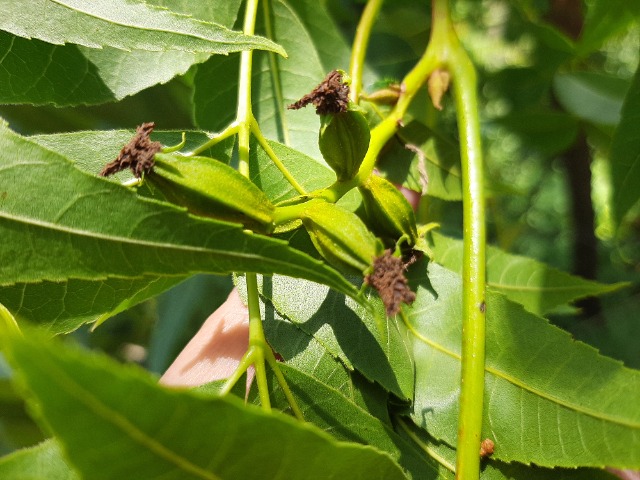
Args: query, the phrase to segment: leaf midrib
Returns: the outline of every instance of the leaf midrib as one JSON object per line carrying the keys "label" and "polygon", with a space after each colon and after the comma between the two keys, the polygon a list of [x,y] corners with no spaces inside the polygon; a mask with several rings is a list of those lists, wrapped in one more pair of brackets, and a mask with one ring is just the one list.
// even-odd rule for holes
{"label": "leaf midrib", "polygon": [[[137,246],[161,248],[161,249],[182,250],[187,252],[210,253],[225,253],[228,251],[190,245],[171,244],[149,240],[145,240],[112,234],[107,234],[94,231],[75,228],[55,223],[24,216],[7,214],[6,212],[0,211],[0,217],[15,222],[38,227],[89,238],[113,242],[123,243]],[[252,259],[261,258],[255,255],[247,254],[240,255],[235,252],[230,257],[241,256]]]}

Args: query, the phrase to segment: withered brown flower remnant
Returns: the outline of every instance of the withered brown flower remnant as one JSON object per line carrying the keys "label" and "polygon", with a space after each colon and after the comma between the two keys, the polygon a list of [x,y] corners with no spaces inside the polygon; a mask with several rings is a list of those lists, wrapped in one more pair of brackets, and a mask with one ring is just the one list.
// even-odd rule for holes
{"label": "withered brown flower remnant", "polygon": [[333,114],[346,112],[348,108],[349,86],[343,83],[343,74],[337,70],[333,70],[327,75],[323,81],[308,94],[304,95],[300,100],[288,106],[288,109],[300,109],[311,103],[316,107],[316,112],[318,115]]}
{"label": "withered brown flower remnant", "polygon": [[393,256],[391,250],[387,249],[381,256],[374,259],[373,272],[365,277],[365,282],[377,290],[386,308],[386,312],[389,317],[395,315],[400,311],[401,303],[411,304],[415,300],[416,296],[410,289],[407,279],[404,274],[405,267],[401,258]]}
{"label": "withered brown flower remnant", "polygon": [[100,176],[109,176],[125,169],[130,168],[136,178],[140,178],[143,174],[149,173],[153,167],[154,163],[154,155],[161,150],[162,146],[160,142],[151,141],[150,136],[156,124],[152,122],[148,122],[137,127],[135,135],[122,149],[116,159],[108,163],[100,173]]}

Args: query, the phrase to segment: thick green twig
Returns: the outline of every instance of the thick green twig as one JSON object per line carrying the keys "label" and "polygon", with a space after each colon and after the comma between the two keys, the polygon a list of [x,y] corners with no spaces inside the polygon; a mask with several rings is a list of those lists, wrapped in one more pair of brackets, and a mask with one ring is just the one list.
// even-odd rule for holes
{"label": "thick green twig", "polygon": [[470,59],[460,44],[451,24],[447,0],[433,0],[433,25],[430,46],[438,50],[439,56],[452,78],[460,136],[463,190],[463,230],[464,234],[463,273],[463,310],[461,392],[458,428],[456,474],[457,479],[472,480],[479,479],[480,449],[483,411],[485,339],[485,214],[483,166],[478,113],[476,74]]}
{"label": "thick green twig", "polygon": [[[403,81],[398,102],[389,115],[372,130],[369,149],[357,175],[352,181],[335,184],[320,194],[330,201],[335,201],[351,189],[363,182],[372,172],[379,153],[388,140],[397,132],[407,108],[417,92],[436,69],[447,70],[452,77],[460,135],[462,171],[463,175],[463,224],[464,238],[463,275],[463,329],[461,393],[458,432],[456,478],[467,480],[479,479],[479,453],[483,407],[485,339],[485,225],[483,167],[478,115],[476,73],[468,56],[460,44],[450,20],[448,0],[433,0],[432,30],[429,45],[424,55]],[[358,58],[363,57],[364,52],[358,52]]]}

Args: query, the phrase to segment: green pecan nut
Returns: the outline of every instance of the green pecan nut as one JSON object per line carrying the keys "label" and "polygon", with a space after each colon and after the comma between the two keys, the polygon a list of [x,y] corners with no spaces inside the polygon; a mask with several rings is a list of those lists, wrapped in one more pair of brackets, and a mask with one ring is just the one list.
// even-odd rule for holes
{"label": "green pecan nut", "polygon": [[319,138],[319,148],[326,162],[336,173],[339,181],[345,181],[354,177],[357,173],[369,147],[370,137],[370,132],[367,120],[361,112],[356,110],[347,110],[347,111],[334,114],[323,115]]}
{"label": "green pecan nut", "polygon": [[309,234],[314,245],[318,251],[330,264],[346,272],[360,275],[369,270],[374,260],[382,251],[382,246],[380,242],[369,230],[357,215],[335,204],[318,199],[309,201],[309,207],[303,212],[302,221]]}
{"label": "green pecan nut", "polygon": [[376,175],[371,175],[366,182],[359,186],[369,223],[373,231],[383,238],[395,241],[404,236],[410,244],[414,245],[418,237],[415,214],[411,206],[402,193],[389,181]]}
{"label": "green pecan nut", "polygon": [[195,156],[187,157],[171,154],[157,153],[154,158],[155,163],[152,171],[145,176],[145,181],[158,188],[167,199],[186,208],[193,214],[241,223],[247,227],[260,231],[272,231],[274,207],[266,195],[252,182],[229,165],[211,158]]}

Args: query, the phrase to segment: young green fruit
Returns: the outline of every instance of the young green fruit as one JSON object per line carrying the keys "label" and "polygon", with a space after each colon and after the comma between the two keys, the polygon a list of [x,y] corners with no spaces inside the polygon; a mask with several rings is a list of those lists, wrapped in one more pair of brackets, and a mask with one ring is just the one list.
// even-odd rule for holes
{"label": "young green fruit", "polygon": [[383,251],[381,243],[367,228],[360,218],[355,214],[335,204],[318,199],[308,202],[308,208],[303,212],[302,221],[314,245],[320,254],[332,265],[346,272],[361,275],[371,268],[374,259]]}
{"label": "young green fruit", "polygon": [[265,194],[247,178],[225,163],[206,157],[185,157],[177,155],[157,153],[154,158],[154,169],[145,176],[145,181],[158,188],[167,199],[188,209],[191,213],[241,223],[249,228],[260,231],[271,231],[273,227],[273,216],[275,209]]}
{"label": "young green fruit", "polygon": [[326,162],[336,173],[339,181],[349,180],[356,175],[369,147],[370,137],[370,132],[367,120],[362,113],[356,110],[349,110],[339,113],[323,115],[319,138],[319,148]]}
{"label": "young green fruit", "polygon": [[411,205],[397,187],[387,180],[376,175],[371,175],[359,188],[367,216],[372,229],[380,236],[395,241],[404,236],[408,241],[410,245],[414,245],[418,236],[415,215]]}

